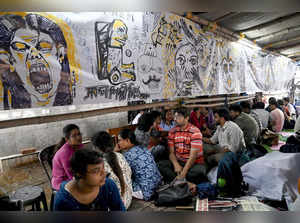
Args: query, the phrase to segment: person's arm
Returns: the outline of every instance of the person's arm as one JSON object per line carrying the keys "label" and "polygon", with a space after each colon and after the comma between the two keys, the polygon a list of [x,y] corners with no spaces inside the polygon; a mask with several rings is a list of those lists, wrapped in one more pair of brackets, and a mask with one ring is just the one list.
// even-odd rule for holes
{"label": "person's arm", "polygon": [[170,150],[169,159],[172,163],[174,168],[174,171],[179,175],[181,173],[182,169],[181,165],[179,164],[175,155],[174,147],[170,147]]}
{"label": "person's arm", "polygon": [[211,138],[203,137],[202,141],[208,144],[217,144],[218,140],[219,129],[217,129]]}
{"label": "person's arm", "polygon": [[110,195],[109,198],[108,204],[111,211],[126,211],[126,209],[122,200],[118,189],[115,183],[110,179],[106,179],[107,183],[107,188]]}
{"label": "person's arm", "polygon": [[[237,128],[232,128],[228,130],[226,140],[227,138],[227,142],[224,146],[223,144],[223,152],[231,152],[229,151],[236,152],[238,151],[242,148],[238,148],[241,146],[239,142],[244,142],[244,137],[243,132],[239,127]],[[243,146],[245,146],[244,144]]]}
{"label": "person's arm", "polygon": [[192,149],[190,150],[190,154],[189,158],[185,164],[183,168],[178,177],[178,179],[182,179],[185,178],[189,170],[194,164],[197,157],[199,151],[194,149]]}
{"label": "person's arm", "polygon": [[182,171],[182,167],[181,166],[178,162],[175,154],[174,141],[175,133],[172,131],[170,131],[168,137],[169,154],[169,159],[172,163],[174,168],[174,170],[178,175]]}
{"label": "person's arm", "polygon": [[203,142],[207,143],[208,144],[214,144],[211,140],[210,138],[204,137],[203,138]]}
{"label": "person's arm", "polygon": [[198,154],[201,155],[203,155],[202,134],[201,136],[200,130],[199,132],[195,132],[191,137],[191,143],[190,141],[191,146],[189,159],[187,161],[184,166],[182,171],[178,177],[182,179],[185,178],[189,170],[194,164],[197,158]]}
{"label": "person's arm", "polygon": [[[67,176],[66,167],[61,160],[59,156],[61,155],[62,154],[57,154],[58,156],[54,157],[53,161],[52,162],[52,181],[51,179],[53,189],[58,190],[59,190],[60,186],[61,183],[65,180],[65,176]],[[68,178],[72,179],[72,175],[70,178],[68,175]]]}

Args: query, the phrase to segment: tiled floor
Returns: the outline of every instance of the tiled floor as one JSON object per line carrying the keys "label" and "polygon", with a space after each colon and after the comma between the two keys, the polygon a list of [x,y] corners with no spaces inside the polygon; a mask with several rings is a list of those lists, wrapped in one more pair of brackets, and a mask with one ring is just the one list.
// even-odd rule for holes
{"label": "tiled floor", "polygon": [[[43,188],[45,191],[48,203],[48,205],[50,204],[51,192],[50,184],[42,167],[38,161],[33,161],[35,162],[30,162],[25,164],[21,164],[5,172],[0,175],[0,189],[8,193],[11,193],[17,189],[26,186],[33,185],[37,185]],[[134,199],[128,211],[176,211],[176,208],[156,207],[153,202],[147,202],[140,200]]]}

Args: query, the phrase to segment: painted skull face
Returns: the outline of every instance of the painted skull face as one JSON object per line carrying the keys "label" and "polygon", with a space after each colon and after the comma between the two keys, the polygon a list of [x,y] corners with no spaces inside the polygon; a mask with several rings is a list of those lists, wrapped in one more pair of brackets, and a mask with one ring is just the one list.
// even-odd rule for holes
{"label": "painted skull face", "polygon": [[33,96],[35,97],[38,102],[48,102],[55,94],[60,80],[61,66],[58,59],[63,59],[64,51],[64,46],[57,47],[51,37],[47,34],[42,32],[38,33],[37,31],[28,29],[21,29],[17,30],[11,43],[10,49],[14,59],[13,66],[24,84],[25,89]]}
{"label": "painted skull face", "polygon": [[227,56],[227,57],[223,59],[222,64],[223,73],[224,83],[226,83],[226,85],[225,85],[227,90],[233,90],[234,85],[233,82],[233,69],[234,65],[232,60],[231,57]]}
{"label": "painted skull face", "polygon": [[182,77],[181,78],[181,79],[186,80],[193,80],[194,76],[194,75],[198,75],[198,56],[195,47],[191,44],[190,43],[180,47],[177,52],[175,58],[175,64],[176,68],[180,73]]}
{"label": "painted skull face", "polygon": [[127,31],[128,33],[128,29],[126,25],[123,21],[119,20],[115,20],[113,23],[111,33],[111,46],[114,47],[120,48],[124,46],[128,38]]}

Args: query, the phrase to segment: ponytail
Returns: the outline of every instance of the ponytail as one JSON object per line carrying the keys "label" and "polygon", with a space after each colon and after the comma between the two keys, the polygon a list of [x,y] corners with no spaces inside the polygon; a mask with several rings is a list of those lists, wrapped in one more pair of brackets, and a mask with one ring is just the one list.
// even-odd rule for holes
{"label": "ponytail", "polygon": [[120,182],[121,190],[121,195],[123,195],[125,191],[125,181],[124,179],[122,170],[119,164],[119,161],[117,156],[115,152],[113,152],[114,146],[114,142],[112,138],[108,133],[104,131],[101,131],[97,133],[92,137],[92,142],[94,146],[104,154],[104,157],[107,162],[112,169],[113,173],[117,176]]}
{"label": "ponytail", "polygon": [[121,190],[121,195],[122,197],[125,191],[125,182],[122,170],[120,166],[118,161],[119,161],[117,156],[115,152],[111,151],[112,152],[105,153],[104,156],[106,160],[118,178],[120,182]]}
{"label": "ponytail", "polygon": [[64,137],[63,136],[57,145],[56,144],[54,151],[54,155],[66,142],[66,141]]}

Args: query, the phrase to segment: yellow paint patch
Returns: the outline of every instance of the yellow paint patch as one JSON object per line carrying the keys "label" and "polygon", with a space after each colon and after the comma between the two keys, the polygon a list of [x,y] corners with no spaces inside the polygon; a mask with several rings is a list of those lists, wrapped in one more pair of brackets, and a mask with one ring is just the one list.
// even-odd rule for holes
{"label": "yellow paint patch", "polygon": [[17,53],[17,55],[21,61],[23,60],[24,56],[22,53]]}
{"label": "yellow paint patch", "polygon": [[28,39],[24,39],[25,42],[29,43],[34,39],[32,38]]}
{"label": "yellow paint patch", "polygon": [[8,90],[8,99],[10,106],[12,103],[12,98],[10,90]]}
{"label": "yellow paint patch", "polygon": [[42,98],[48,99],[46,98],[49,98],[49,94],[47,93],[45,94],[44,95],[43,93]]}
{"label": "yellow paint patch", "polygon": [[121,67],[123,69],[128,69],[133,68],[133,64],[122,64]]}
{"label": "yellow paint patch", "polygon": [[[109,74],[111,71],[111,65],[110,62],[107,66],[107,70]],[[99,65],[99,70],[101,70],[100,66],[100,62]]]}
{"label": "yellow paint patch", "polygon": [[30,80],[29,76],[26,76],[26,80],[27,84],[28,85],[32,86],[32,84]]}
{"label": "yellow paint patch", "polygon": [[49,100],[45,102],[37,102],[37,105],[40,106],[45,106],[49,104],[50,102],[50,100]]}
{"label": "yellow paint patch", "polygon": [[16,48],[20,49],[18,50],[26,49],[26,45],[23,43],[15,43]]}
{"label": "yellow paint patch", "polygon": [[125,77],[129,79],[133,78],[133,75],[125,72],[121,74],[123,75],[121,76]]}

